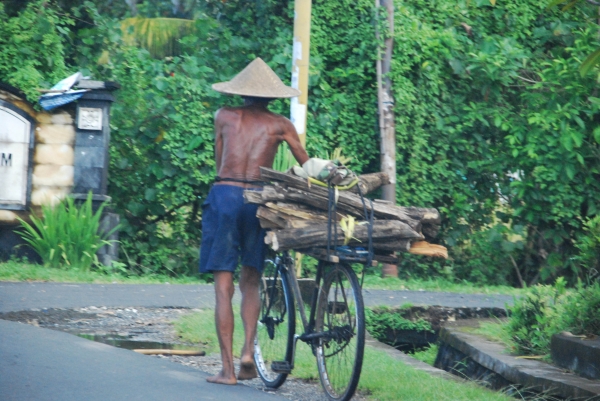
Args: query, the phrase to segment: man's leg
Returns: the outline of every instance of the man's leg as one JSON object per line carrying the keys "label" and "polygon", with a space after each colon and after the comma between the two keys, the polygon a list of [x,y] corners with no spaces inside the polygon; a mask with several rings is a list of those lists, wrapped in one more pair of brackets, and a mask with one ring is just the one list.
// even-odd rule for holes
{"label": "man's leg", "polygon": [[214,376],[207,378],[208,382],[223,384],[237,384],[234,369],[232,349],[234,323],[234,319],[232,307],[232,299],[234,292],[233,273],[225,271],[214,272],[216,302],[215,317],[216,329],[220,347],[222,362],[222,369],[220,373]]}
{"label": "man's leg", "polygon": [[239,380],[247,380],[257,377],[256,367],[254,361],[254,341],[256,334],[257,322],[260,311],[260,306],[259,287],[261,275],[254,267],[242,266],[239,285],[242,295],[241,314],[243,322],[245,335],[244,345],[242,349],[240,369],[238,377]]}

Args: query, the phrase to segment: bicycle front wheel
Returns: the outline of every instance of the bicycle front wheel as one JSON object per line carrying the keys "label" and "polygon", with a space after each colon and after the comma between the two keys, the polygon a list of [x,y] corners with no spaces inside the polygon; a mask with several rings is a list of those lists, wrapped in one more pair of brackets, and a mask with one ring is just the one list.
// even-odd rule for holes
{"label": "bicycle front wheel", "polygon": [[316,354],[319,374],[322,385],[328,397],[333,400],[344,401],[351,399],[357,387],[360,377],[364,353],[365,337],[365,326],[364,307],[361,289],[354,271],[348,265],[334,264],[325,277],[318,300],[315,327],[315,332],[323,335],[316,342]]}
{"label": "bicycle front wheel", "polygon": [[284,383],[287,377],[287,373],[276,372],[272,368],[272,362],[292,362],[295,330],[295,311],[292,293],[287,277],[277,265],[282,261],[267,261],[261,278],[260,291],[261,308],[258,322],[254,348],[254,356],[258,373],[266,386],[270,388],[278,388]]}

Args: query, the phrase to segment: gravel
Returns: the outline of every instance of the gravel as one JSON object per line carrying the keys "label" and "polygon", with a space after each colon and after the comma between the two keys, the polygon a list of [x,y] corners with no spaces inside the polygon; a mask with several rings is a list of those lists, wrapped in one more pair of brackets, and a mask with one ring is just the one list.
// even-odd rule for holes
{"label": "gravel", "polygon": [[[82,308],[70,309],[36,309],[25,311],[0,313],[0,319],[22,322],[36,326],[77,334],[104,336],[117,336],[140,342],[154,342],[171,344],[192,345],[181,341],[174,329],[173,322],[185,314],[192,313],[195,309],[179,308],[115,308],[90,306]],[[327,400],[319,383],[314,381],[307,381],[289,376],[283,386],[276,390],[277,394],[290,400],[315,401]],[[149,357],[168,359],[175,363],[179,363],[210,374],[217,374],[221,367],[220,357],[217,353],[212,355],[191,357],[158,355]],[[274,391],[265,387],[260,379],[238,382],[244,385],[268,392]],[[367,400],[364,396],[356,394],[354,400]],[[235,359],[236,371],[239,366],[239,359]]]}

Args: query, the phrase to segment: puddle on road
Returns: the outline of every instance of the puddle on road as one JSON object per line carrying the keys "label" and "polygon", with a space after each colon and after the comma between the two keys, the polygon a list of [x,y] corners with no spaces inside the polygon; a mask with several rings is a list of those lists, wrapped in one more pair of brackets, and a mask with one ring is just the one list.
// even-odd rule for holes
{"label": "puddle on road", "polygon": [[146,341],[142,341],[132,340],[133,336],[109,335],[79,334],[76,335],[79,337],[109,345],[130,350],[137,349],[163,349],[174,350],[197,351],[198,347],[175,344]]}

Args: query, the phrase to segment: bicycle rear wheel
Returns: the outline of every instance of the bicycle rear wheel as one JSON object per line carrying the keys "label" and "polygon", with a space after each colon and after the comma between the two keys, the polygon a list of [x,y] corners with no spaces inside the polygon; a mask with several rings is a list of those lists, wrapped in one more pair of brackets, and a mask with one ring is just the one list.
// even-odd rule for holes
{"label": "bicycle rear wheel", "polygon": [[270,388],[279,388],[285,381],[288,373],[274,372],[271,364],[276,361],[292,362],[295,330],[295,312],[293,296],[287,277],[277,265],[283,263],[280,261],[266,261],[260,285],[260,295],[261,305],[254,347],[254,357],[258,372],[265,385]]}
{"label": "bicycle rear wheel", "polygon": [[335,264],[325,276],[319,297],[317,307],[315,327],[315,332],[324,334],[316,343],[316,355],[319,374],[322,385],[328,397],[333,400],[344,401],[351,399],[357,387],[361,372],[364,353],[365,337],[365,326],[364,307],[361,289],[354,271],[347,265]]}

